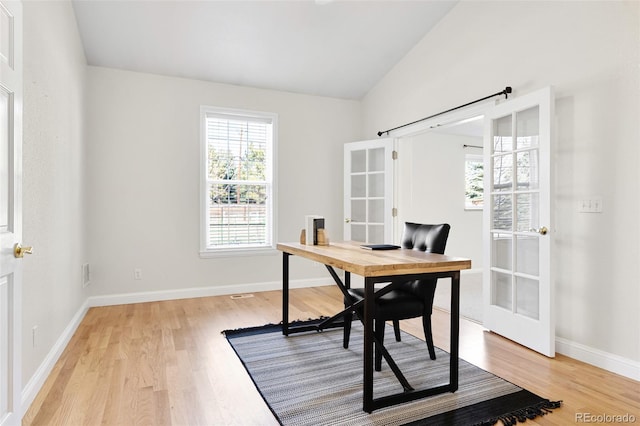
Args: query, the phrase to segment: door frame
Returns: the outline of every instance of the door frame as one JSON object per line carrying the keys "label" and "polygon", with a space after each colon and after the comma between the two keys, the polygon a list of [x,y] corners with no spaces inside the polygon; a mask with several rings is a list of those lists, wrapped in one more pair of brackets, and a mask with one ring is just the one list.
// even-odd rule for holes
{"label": "door frame", "polygon": [[[381,138],[377,139],[350,142],[344,144],[343,183],[343,210],[345,222],[343,228],[343,236],[345,240],[351,240],[351,219],[352,215],[351,208],[351,178],[353,174],[350,167],[351,155],[352,151],[361,150],[377,149],[381,148],[385,150],[384,157],[384,212],[383,210],[384,241],[377,243],[392,243],[398,238],[396,235],[396,218],[392,213],[396,203],[395,192],[396,177],[393,153],[395,151],[396,140],[393,138]],[[367,180],[370,174],[368,170],[363,173]],[[365,227],[369,224],[368,217],[368,213],[366,213]],[[370,243],[369,234],[366,230],[367,237],[365,242]],[[369,200],[369,195],[365,193],[365,199]],[[368,189],[368,183],[366,183],[365,190]]]}
{"label": "door frame", "polygon": [[1,29],[0,37],[7,37],[9,51],[0,55],[0,89],[6,96],[7,144],[2,148],[7,150],[6,179],[8,194],[2,197],[3,204],[0,208],[6,209],[7,216],[0,225],[0,322],[0,387],[0,425],[20,424],[22,416],[22,303],[22,263],[14,253],[14,248],[22,240],[22,113],[23,91],[23,22],[22,18],[23,4],[18,1],[0,1],[0,13],[5,15],[8,25]]}

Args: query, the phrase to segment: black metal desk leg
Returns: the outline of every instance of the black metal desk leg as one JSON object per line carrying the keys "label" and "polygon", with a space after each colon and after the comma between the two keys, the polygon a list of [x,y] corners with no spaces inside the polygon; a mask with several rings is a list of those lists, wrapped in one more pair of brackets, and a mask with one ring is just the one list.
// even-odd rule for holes
{"label": "black metal desk leg", "polygon": [[450,382],[451,392],[455,392],[458,388],[458,382],[459,346],[459,310],[460,288],[460,271],[455,271],[451,277],[451,314],[450,337]]}
{"label": "black metal desk leg", "polygon": [[289,332],[288,325],[289,327],[288,317],[289,295],[289,253],[283,252],[283,263],[282,294],[283,305],[282,310],[283,317],[282,324],[282,329],[283,335],[288,336]]}
{"label": "black metal desk leg", "polygon": [[364,347],[363,354],[364,358],[363,379],[363,410],[370,414],[373,410],[373,380],[374,358],[374,333],[373,329],[375,304],[374,295],[374,283],[370,278],[365,278],[364,318]]}
{"label": "black metal desk leg", "polygon": [[[343,315],[344,326],[343,327],[343,346],[346,350],[348,347],[348,343],[350,340],[350,336],[353,317],[353,312],[349,312],[348,314]],[[351,288],[350,271],[344,271],[344,288],[347,290]],[[345,305],[349,304],[351,299],[345,295]]]}

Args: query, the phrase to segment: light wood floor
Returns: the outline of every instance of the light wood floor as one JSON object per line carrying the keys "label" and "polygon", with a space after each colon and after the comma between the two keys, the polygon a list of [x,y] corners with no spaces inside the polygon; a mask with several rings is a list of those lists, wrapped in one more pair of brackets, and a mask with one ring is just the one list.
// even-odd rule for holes
{"label": "light wood floor", "polygon": [[[272,425],[277,424],[232,350],[220,332],[224,330],[279,322],[281,318],[281,293],[275,291],[261,293],[249,298],[234,299],[226,296],[93,308],[89,311],[40,392],[23,418],[23,425]],[[546,398],[564,401],[561,409],[527,424],[558,425],[581,423],[576,416],[595,415],[633,415],[640,424],[640,383],[562,356],[549,359],[484,330],[477,324],[462,320],[461,324],[460,353],[465,360]],[[292,290],[290,318],[306,319],[334,313],[340,308],[342,298],[335,286]],[[448,350],[448,313],[435,310],[433,317],[435,345]],[[403,329],[422,338],[420,320],[403,321]]]}

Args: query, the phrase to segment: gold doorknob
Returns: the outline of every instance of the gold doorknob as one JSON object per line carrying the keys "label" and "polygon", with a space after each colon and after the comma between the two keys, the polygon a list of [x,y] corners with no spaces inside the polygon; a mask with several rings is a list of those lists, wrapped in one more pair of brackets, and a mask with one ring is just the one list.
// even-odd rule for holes
{"label": "gold doorknob", "polygon": [[546,235],[548,231],[548,229],[544,226],[543,226],[538,229],[532,228],[528,231],[533,232],[534,232],[538,233],[542,235]]}
{"label": "gold doorknob", "polygon": [[25,254],[32,254],[33,252],[33,247],[29,246],[25,246],[25,247],[21,246],[20,243],[16,243],[14,247],[14,256],[17,258],[23,258]]}

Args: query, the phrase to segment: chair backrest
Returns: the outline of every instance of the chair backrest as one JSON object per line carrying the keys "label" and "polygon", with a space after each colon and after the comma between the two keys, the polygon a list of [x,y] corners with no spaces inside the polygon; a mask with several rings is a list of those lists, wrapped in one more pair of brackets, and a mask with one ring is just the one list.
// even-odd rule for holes
{"label": "chair backrest", "polygon": [[422,224],[406,222],[401,243],[402,247],[432,253],[444,254],[450,228],[450,224]]}
{"label": "chair backrest", "polygon": [[[405,248],[433,253],[444,254],[450,228],[450,224],[422,224],[406,222],[402,239],[401,246]],[[398,288],[408,291],[425,300],[425,307],[430,311],[433,301],[437,279],[411,281],[403,284]]]}

